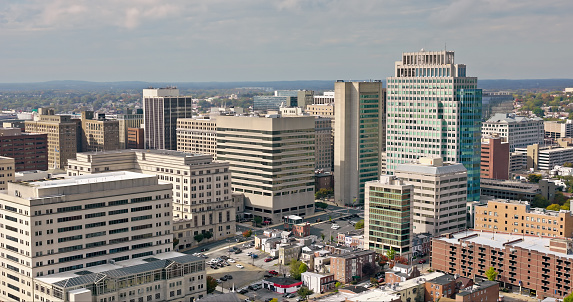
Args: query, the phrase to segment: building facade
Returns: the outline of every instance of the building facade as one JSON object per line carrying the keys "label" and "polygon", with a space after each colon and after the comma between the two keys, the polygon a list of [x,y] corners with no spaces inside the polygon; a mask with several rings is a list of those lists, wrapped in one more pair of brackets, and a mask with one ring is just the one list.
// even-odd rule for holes
{"label": "building facade", "polygon": [[323,95],[314,95],[313,98],[313,104],[331,104],[335,103],[335,92],[333,91],[327,91],[323,92]]}
{"label": "building facade", "polygon": [[39,291],[34,288],[35,278],[76,270],[85,269],[112,262],[150,256],[170,251],[172,247],[171,220],[171,184],[159,183],[156,177],[131,172],[117,172],[98,175],[87,175],[54,180],[9,183],[6,191],[0,193],[0,199],[3,205],[0,211],[4,219],[1,231],[3,240],[0,245],[2,261],[6,264],[0,268],[8,283],[1,293],[2,300],[31,301]]}
{"label": "building facade", "polygon": [[[154,175],[161,181],[171,183],[173,200],[172,230],[179,243],[175,248],[180,251],[190,249],[201,243],[219,240],[235,235],[236,229],[236,207],[231,196],[231,184],[229,164],[224,162],[213,161],[210,155],[189,154],[181,152],[165,150],[120,150],[104,152],[78,153],[76,160],[70,160],[67,170],[68,175],[94,174],[109,171],[129,171]],[[204,235],[199,242],[195,237],[200,234]],[[203,239],[208,232],[212,237]]]}
{"label": "building facade", "polygon": [[538,144],[529,145],[525,148],[517,148],[516,151],[526,155],[526,169],[543,170],[550,170],[557,166],[561,166],[567,162],[573,162],[573,146],[562,139],[557,140],[558,145],[542,146]]}
{"label": "building facade", "polygon": [[372,250],[367,250],[363,251],[358,251],[351,253],[346,253],[331,256],[331,273],[334,274],[334,279],[339,281],[342,283],[349,283],[354,280],[358,281],[367,275],[363,271],[363,266],[370,266],[374,270],[376,270],[376,252]]}
{"label": "building facade", "polygon": [[457,164],[443,163],[441,158],[420,158],[418,163],[404,164],[399,164],[395,170],[395,175],[406,183],[414,186],[414,194],[411,211],[413,213],[413,233],[428,233],[435,235],[460,230],[466,228],[467,212],[466,206],[467,172],[465,168],[462,164]]}
{"label": "building facade", "polygon": [[119,126],[119,122],[114,120],[106,120],[103,114],[95,116],[93,111],[83,111],[81,119],[81,139],[82,143],[81,150],[83,152],[101,151],[116,150],[120,148],[119,139],[120,135]]}
{"label": "building facade", "polygon": [[333,274],[325,275],[320,274],[311,272],[305,272],[301,274],[301,279],[304,285],[315,293],[323,293],[331,290],[335,288],[335,284],[336,282]]}
{"label": "building facade", "polygon": [[179,96],[179,89],[172,87],[151,89],[143,89],[144,123],[145,149],[158,149],[177,150],[177,144],[176,129],[177,127],[177,119],[182,118],[192,118],[192,98],[189,96]]}
{"label": "building facade", "polygon": [[573,215],[571,211],[553,211],[542,209],[532,209],[528,201],[506,200],[490,200],[485,204],[475,206],[475,230],[480,230],[492,232],[501,232],[517,234],[527,234],[539,236],[567,238],[573,238]]}
{"label": "building facade", "polygon": [[15,171],[19,172],[23,171],[38,170],[48,170],[48,154],[47,133],[23,133],[20,128],[0,128],[0,156],[4,156],[13,158],[15,162]]}
{"label": "building facade", "polygon": [[332,171],[334,150],[333,131],[332,125],[334,121],[330,118],[318,117],[315,120],[315,169],[319,170],[320,168],[324,171]]}
{"label": "building facade", "polygon": [[196,118],[178,119],[177,124],[177,151],[189,153],[209,154],[216,158],[217,142],[217,124],[215,118],[201,117]]}
{"label": "building facade", "polygon": [[311,115],[315,115],[323,117],[327,117],[334,118],[334,103],[328,103],[326,104],[317,104],[307,105],[306,110],[305,112]]}
{"label": "building facade", "polygon": [[509,113],[499,113],[494,115],[489,119],[483,123],[482,132],[483,135],[496,135],[507,138],[510,148],[510,152],[514,151],[518,148],[525,148],[529,145],[536,144],[543,144],[545,133],[543,119],[537,117],[533,118],[530,118]]}
{"label": "building facade", "polygon": [[[119,123],[119,148],[124,149],[129,148],[127,144],[128,140],[128,128],[141,128],[141,125],[144,124],[143,111],[142,109],[136,109],[135,112],[131,112],[126,114],[117,114],[116,119]],[[137,148],[142,150],[143,148]]]}
{"label": "building facade", "polygon": [[126,149],[144,149],[145,146],[144,141],[145,140],[144,133],[144,129],[142,128],[128,128],[127,133]]}
{"label": "building facade", "polygon": [[446,162],[463,163],[467,171],[467,188],[468,200],[479,200],[480,192],[480,152],[482,92],[477,86],[477,78],[466,76],[466,64],[454,64],[454,51],[431,52],[423,51],[402,54],[402,60],[395,63],[395,76],[387,78],[387,144],[386,148],[387,158],[387,171],[393,172],[398,164],[410,162],[420,157],[440,157]]}
{"label": "building facade", "polygon": [[279,223],[284,216],[293,215],[305,216],[314,213],[315,120],[314,116],[281,117],[277,115],[270,115],[266,117],[226,116],[217,117],[217,156],[218,160],[229,162],[232,176],[232,187],[234,192],[245,193],[245,210],[268,221]]}
{"label": "building facade", "polygon": [[509,144],[500,137],[483,137],[481,145],[481,179],[500,179],[505,180],[509,179],[509,159],[510,155],[509,148]]}
{"label": "building facade", "polygon": [[6,190],[9,182],[13,182],[15,178],[15,162],[14,158],[0,156],[0,190]]}
{"label": "building facade", "polygon": [[541,179],[538,184],[532,183],[528,183],[517,181],[509,181],[489,179],[482,179],[482,195],[501,199],[533,201],[536,195],[541,195],[550,201],[553,201],[556,191],[556,187],[555,183],[546,179]]}
{"label": "building facade", "polygon": [[366,249],[374,250],[378,253],[385,254],[388,250],[392,249],[401,255],[405,255],[411,253],[411,245],[410,247],[412,229],[411,228],[412,219],[411,212],[412,200],[414,193],[414,186],[406,183],[402,180],[390,175],[382,175],[378,181],[370,181],[366,183],[365,221],[364,222],[365,244]]}
{"label": "building facade", "polygon": [[365,183],[377,179],[380,174],[380,154],[385,150],[385,128],[386,120],[385,91],[381,81],[367,82],[352,82],[336,81],[335,86],[335,96],[337,109],[335,113],[334,134],[334,176],[335,181],[334,196],[336,204],[348,205],[364,203]]}

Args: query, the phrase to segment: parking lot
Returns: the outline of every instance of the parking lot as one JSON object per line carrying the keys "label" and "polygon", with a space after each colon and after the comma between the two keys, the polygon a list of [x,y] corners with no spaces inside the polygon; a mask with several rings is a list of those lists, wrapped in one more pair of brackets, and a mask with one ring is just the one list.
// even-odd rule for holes
{"label": "parking lot", "polygon": [[[323,222],[317,223],[313,223],[310,231],[311,235],[316,235],[321,241],[321,234],[324,234],[325,238],[325,241],[330,241],[331,235],[336,242],[337,238],[337,233],[346,233],[351,231],[355,231],[355,226],[349,222],[352,221],[358,221],[363,218],[357,217],[359,218],[354,217],[349,220],[341,220],[337,217],[338,218],[333,218],[334,223],[330,223],[328,220]],[[332,229],[332,224],[336,224],[341,227],[338,229]]]}

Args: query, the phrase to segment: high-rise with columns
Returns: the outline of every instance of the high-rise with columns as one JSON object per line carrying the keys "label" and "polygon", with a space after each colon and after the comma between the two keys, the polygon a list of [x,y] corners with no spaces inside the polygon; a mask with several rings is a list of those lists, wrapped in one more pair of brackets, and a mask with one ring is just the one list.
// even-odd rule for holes
{"label": "high-rise with columns", "polygon": [[395,62],[395,75],[387,79],[387,133],[386,137],[387,171],[392,174],[398,164],[411,162],[421,157],[441,157],[444,161],[462,163],[467,170],[467,193],[468,201],[478,201],[480,196],[480,172],[481,104],[482,90],[477,88],[477,78],[466,76],[466,64],[454,64],[454,51],[445,51],[430,52],[422,50],[418,52],[403,53],[401,61]]}

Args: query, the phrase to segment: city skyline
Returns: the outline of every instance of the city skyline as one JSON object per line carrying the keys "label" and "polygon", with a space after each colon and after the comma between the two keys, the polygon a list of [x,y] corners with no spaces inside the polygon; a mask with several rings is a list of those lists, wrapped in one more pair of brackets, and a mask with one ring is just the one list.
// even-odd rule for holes
{"label": "city skyline", "polygon": [[[569,56],[570,42],[565,38],[573,23],[567,16],[573,5],[567,1],[536,2],[532,1],[461,1],[441,3],[432,1],[412,4],[398,2],[363,1],[359,3],[332,1],[316,1],[310,2],[293,0],[274,2],[257,1],[192,3],[180,1],[166,3],[150,0],[137,6],[129,0],[120,3],[104,1],[93,2],[60,0],[56,2],[8,1],[0,13],[0,36],[11,44],[0,51],[4,72],[0,82],[31,82],[55,80],[120,81],[132,80],[151,81],[231,81],[351,79],[383,79],[391,75],[396,53],[417,51],[422,48],[435,51],[446,49],[455,51],[459,54],[457,59],[471,67],[470,73],[482,79],[570,78],[571,62]],[[301,66],[305,66],[305,73],[300,73]]]}

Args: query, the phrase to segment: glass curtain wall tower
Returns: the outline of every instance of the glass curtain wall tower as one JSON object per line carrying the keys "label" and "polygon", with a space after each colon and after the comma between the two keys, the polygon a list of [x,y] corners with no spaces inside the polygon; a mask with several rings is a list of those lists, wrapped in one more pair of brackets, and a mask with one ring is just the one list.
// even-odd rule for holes
{"label": "glass curtain wall tower", "polygon": [[395,76],[387,78],[387,130],[386,147],[388,172],[392,173],[398,164],[411,162],[421,157],[440,157],[445,161],[462,163],[467,170],[467,201],[478,201],[480,196],[480,155],[482,90],[477,88],[477,77],[467,77],[465,64],[454,64],[454,51],[431,52],[422,50],[419,52],[403,53],[401,61],[395,63]]}

